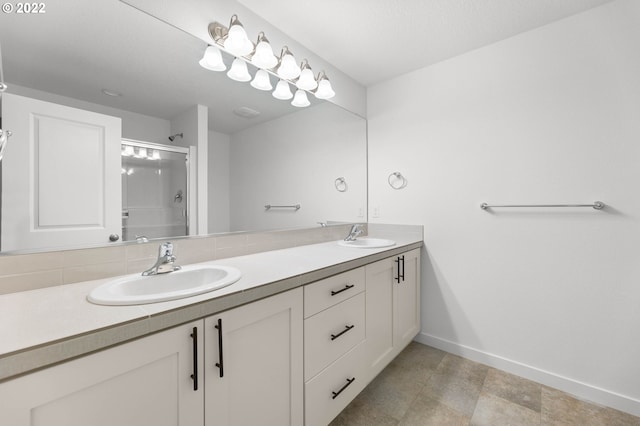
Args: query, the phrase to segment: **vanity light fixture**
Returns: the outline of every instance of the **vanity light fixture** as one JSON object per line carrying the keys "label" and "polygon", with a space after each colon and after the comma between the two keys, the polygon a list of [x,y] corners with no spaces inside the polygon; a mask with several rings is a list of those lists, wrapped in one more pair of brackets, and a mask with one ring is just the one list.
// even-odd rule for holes
{"label": "vanity light fixture", "polygon": [[[221,50],[236,56],[227,75],[234,80],[244,82],[250,81],[253,88],[265,91],[273,89],[271,75],[279,79],[275,89],[272,94],[276,99],[287,100],[294,98],[292,105],[302,107],[310,105],[306,92],[314,94],[317,99],[330,99],[336,95],[328,78],[324,72],[319,73],[317,78],[314,77],[311,67],[306,59],[299,65],[287,46],[282,47],[279,57],[275,56],[269,41],[263,32],[259,32],[255,46],[249,39],[246,32],[236,15],[232,15],[228,28],[217,22],[210,23],[208,27],[209,34],[215,45],[208,45],[202,58],[199,62],[202,67],[214,71],[225,71],[226,67],[222,59]],[[258,68],[253,80],[247,67],[247,63]],[[292,94],[289,84],[294,84],[297,88],[296,97]]]}
{"label": "vanity light fixture", "polygon": [[277,68],[277,75],[284,79],[289,80],[293,80],[300,76],[301,69],[298,65],[294,56],[289,50],[287,46],[284,46],[281,53],[280,58],[279,64]]}
{"label": "vanity light fixture", "polygon": [[251,58],[252,64],[259,68],[264,69],[271,69],[275,67],[278,63],[278,58],[274,54],[271,45],[266,37],[263,32],[259,32],[254,54]]}
{"label": "vanity light fixture", "polygon": [[231,67],[227,73],[227,76],[233,80],[241,82],[246,82],[251,80],[251,76],[248,71],[247,67],[247,63],[242,59],[236,57],[233,62]]}
{"label": "vanity light fixture", "polygon": [[295,85],[300,89],[307,90],[313,90],[317,88],[318,84],[309,65],[307,60],[305,59],[302,64],[300,76]]}
{"label": "vanity light fixture", "polygon": [[198,63],[204,68],[213,71],[226,71],[226,65],[224,64],[220,50],[215,46],[209,45],[206,50],[202,58]]}
{"label": "vanity light fixture", "polygon": [[251,86],[259,90],[268,91],[273,89],[270,79],[269,75],[264,69],[259,69],[256,73],[254,79],[250,82]]}
{"label": "vanity light fixture", "polygon": [[243,26],[238,19],[237,15],[233,15],[231,18],[227,36],[224,41],[223,46],[226,50],[236,56],[243,56],[248,55],[253,52],[254,48],[253,44],[249,39]]}
{"label": "vanity light fixture", "polygon": [[316,98],[321,99],[329,99],[335,96],[335,93],[328,78],[323,71],[319,74],[317,79],[318,83],[317,89],[315,93]]}
{"label": "vanity light fixture", "polygon": [[293,98],[293,94],[291,90],[287,81],[280,79],[277,84],[276,88],[272,94],[274,98],[281,100],[288,100]]}
{"label": "vanity light fixture", "polygon": [[310,105],[310,103],[304,90],[298,89],[296,92],[291,104],[292,105],[296,107],[306,107]]}

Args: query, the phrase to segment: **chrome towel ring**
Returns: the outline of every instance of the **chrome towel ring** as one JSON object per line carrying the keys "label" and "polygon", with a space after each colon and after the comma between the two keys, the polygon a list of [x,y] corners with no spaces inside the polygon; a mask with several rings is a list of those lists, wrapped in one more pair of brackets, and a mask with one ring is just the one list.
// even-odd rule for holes
{"label": "chrome towel ring", "polygon": [[389,175],[388,180],[389,185],[394,189],[398,190],[403,188],[406,187],[408,182],[406,178],[399,172],[394,172]]}
{"label": "chrome towel ring", "polygon": [[348,188],[348,186],[344,177],[339,177],[335,180],[334,184],[338,192],[346,192]]}

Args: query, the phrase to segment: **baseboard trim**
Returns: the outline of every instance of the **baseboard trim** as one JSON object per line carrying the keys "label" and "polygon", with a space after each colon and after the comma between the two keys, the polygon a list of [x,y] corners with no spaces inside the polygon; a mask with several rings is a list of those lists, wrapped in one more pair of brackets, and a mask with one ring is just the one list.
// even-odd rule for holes
{"label": "baseboard trim", "polygon": [[640,417],[640,400],[636,399],[600,388],[525,364],[454,342],[421,332],[413,339],[420,343],[493,367],[568,393],[578,398],[606,406]]}

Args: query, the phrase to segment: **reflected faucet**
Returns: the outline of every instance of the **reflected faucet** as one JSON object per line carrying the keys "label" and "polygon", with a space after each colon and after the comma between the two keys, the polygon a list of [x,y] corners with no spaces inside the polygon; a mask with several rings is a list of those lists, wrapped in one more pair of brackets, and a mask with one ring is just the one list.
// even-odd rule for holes
{"label": "reflected faucet", "polygon": [[364,232],[362,228],[364,226],[361,224],[354,224],[351,228],[349,235],[345,238],[344,237],[344,241],[355,241],[357,237],[363,233]]}
{"label": "reflected faucet", "polygon": [[147,276],[167,273],[179,270],[182,266],[174,266],[174,262],[176,261],[176,257],[173,254],[173,245],[170,241],[160,244],[158,258],[155,264],[150,268],[141,273],[143,276]]}

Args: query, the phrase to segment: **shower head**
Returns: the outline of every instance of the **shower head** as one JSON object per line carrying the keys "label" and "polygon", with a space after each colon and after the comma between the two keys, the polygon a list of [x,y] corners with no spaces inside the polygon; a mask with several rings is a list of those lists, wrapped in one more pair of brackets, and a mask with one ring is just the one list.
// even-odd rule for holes
{"label": "shower head", "polygon": [[183,138],[183,133],[178,133],[168,137],[169,140],[173,142],[177,136],[178,137]]}

